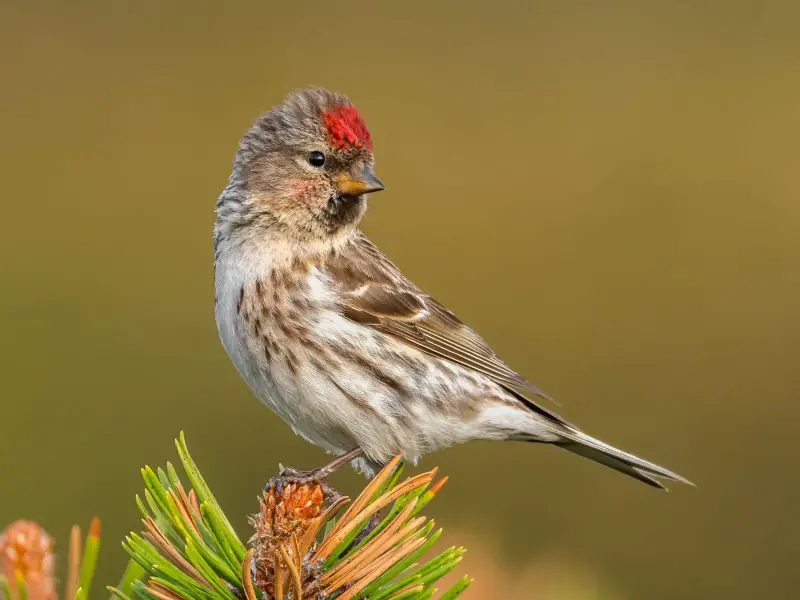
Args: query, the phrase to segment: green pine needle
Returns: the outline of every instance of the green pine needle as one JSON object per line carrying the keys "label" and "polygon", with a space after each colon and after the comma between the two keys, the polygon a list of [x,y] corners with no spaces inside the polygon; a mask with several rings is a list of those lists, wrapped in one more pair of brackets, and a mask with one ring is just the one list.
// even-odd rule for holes
{"label": "green pine needle", "polygon": [[81,559],[81,563],[79,579],[79,591],[76,596],[88,597],[90,591],[96,568],[100,544],[100,527],[98,519],[94,519],[91,525],[87,536],[85,542]]}
{"label": "green pine needle", "polygon": [[114,595],[108,600],[113,600],[113,596],[119,597],[123,600],[131,600],[129,596],[133,593],[133,585],[135,581],[140,580],[145,573],[144,568],[134,560],[130,559],[121,579],[115,588],[107,588]]}
{"label": "green pine needle", "polygon": [[8,580],[4,575],[0,575],[0,596],[5,600],[12,600],[11,587]]}
{"label": "green pine needle", "polygon": [[[405,465],[395,460],[393,470],[380,473],[368,499],[358,498],[344,523],[331,519],[324,523],[311,517],[304,527],[316,527],[317,537],[308,554],[291,569],[281,560],[297,560],[291,546],[277,546],[291,537],[253,538],[256,569],[269,569],[267,575],[274,578],[277,567],[285,598],[296,598],[295,585],[315,585],[331,598],[347,596],[357,600],[426,600],[438,593],[433,584],[457,566],[463,555],[463,548],[450,548],[423,564],[418,563],[442,535],[433,522],[418,516],[421,509],[433,499],[442,482],[431,487],[434,472],[401,481]],[[144,496],[136,496],[136,504],[146,526],[143,534],[130,533],[122,544],[131,559],[119,585],[107,588],[117,600],[239,600],[245,595],[250,600],[255,600],[242,581],[243,566],[248,549],[235,532],[189,453],[182,431],[176,443],[179,458],[192,487],[185,489],[176,468],[169,462],[164,469],[143,468]],[[86,600],[92,577],[84,581],[84,567],[88,576],[94,569],[97,545],[87,539],[78,600]],[[328,543],[323,555],[323,578],[314,583],[308,577],[319,578],[319,569],[311,564],[316,547],[331,535],[340,536]],[[442,600],[455,600],[472,581],[464,577],[441,596]],[[363,531],[375,509],[394,498],[393,502],[381,511],[377,527],[369,532]],[[288,501],[272,489],[272,503]],[[262,557],[258,544],[267,544],[267,558]],[[408,491],[398,497],[400,484]],[[353,527],[353,518],[362,522]],[[256,599],[263,593],[256,588]],[[382,572],[374,572],[380,564]]]}
{"label": "green pine needle", "polygon": [[17,600],[28,600],[28,589],[27,584],[21,571],[17,571],[16,574]]}

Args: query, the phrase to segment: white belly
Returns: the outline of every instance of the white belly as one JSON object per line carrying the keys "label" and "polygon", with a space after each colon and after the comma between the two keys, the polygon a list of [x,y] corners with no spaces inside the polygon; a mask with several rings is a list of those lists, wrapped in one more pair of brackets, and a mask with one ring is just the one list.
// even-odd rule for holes
{"label": "white belly", "polygon": [[[295,433],[333,453],[340,453],[349,449],[343,440],[334,439],[315,423],[313,415],[324,409],[313,393],[302,388],[299,381],[291,377],[287,369],[267,359],[261,340],[251,332],[251,328],[237,309],[241,289],[251,284],[253,278],[252,271],[230,268],[230,264],[217,264],[215,316],[222,344],[240,374],[257,397],[291,426]],[[262,333],[277,338],[275,328],[269,324]]]}
{"label": "white belly", "polygon": [[[312,268],[298,288],[306,292],[304,310],[292,312],[292,293],[299,291],[296,285],[274,297],[262,262],[223,259],[216,264],[216,318],[222,343],[236,367],[256,396],[289,424],[296,433],[329,452],[339,454],[359,446],[373,462],[382,463],[399,452],[412,461],[437,448],[478,438],[506,439],[529,418],[529,413],[514,406],[507,394],[492,381],[447,362],[435,359],[365,326],[353,322],[342,316],[329,296],[325,275]],[[266,297],[270,306],[264,310],[257,298]],[[257,291],[256,280],[263,281]],[[292,327],[301,333],[293,336]]]}

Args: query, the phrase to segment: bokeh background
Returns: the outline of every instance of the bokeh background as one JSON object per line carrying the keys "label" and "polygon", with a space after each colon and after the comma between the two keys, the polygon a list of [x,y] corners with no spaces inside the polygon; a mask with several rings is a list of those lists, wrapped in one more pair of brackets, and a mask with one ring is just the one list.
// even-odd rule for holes
{"label": "bokeh background", "polygon": [[[137,468],[174,459],[173,437],[185,429],[195,457],[243,536],[260,487],[281,461],[308,468],[322,462],[321,452],[303,442],[251,396],[218,344],[213,315],[211,235],[214,202],[225,183],[238,138],[254,119],[294,88],[319,83],[348,93],[364,114],[376,144],[379,174],[388,190],[373,199],[364,228],[411,277],[480,331],[507,361],[563,403],[562,412],[592,433],[685,474],[699,486],[663,494],[563,452],[524,445],[475,443],[427,457],[423,466],[439,465],[452,480],[431,511],[451,538],[472,548],[464,568],[480,579],[468,598],[600,599],[790,598],[800,592],[800,451],[797,443],[800,323],[800,184],[797,167],[800,126],[800,5],[792,2],[407,2],[353,2],[0,2],[0,177],[2,182],[0,260],[0,526],[20,516],[38,520],[66,547],[68,527],[98,513],[106,525],[99,582],[115,583],[125,562],[117,541],[138,523],[133,497],[142,487]],[[337,486],[353,492],[362,482],[349,471],[336,477]]]}

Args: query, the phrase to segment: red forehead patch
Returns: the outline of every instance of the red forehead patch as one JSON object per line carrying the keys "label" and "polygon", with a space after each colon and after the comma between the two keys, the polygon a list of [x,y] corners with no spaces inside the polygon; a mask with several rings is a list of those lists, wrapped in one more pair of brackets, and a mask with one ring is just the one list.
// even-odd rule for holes
{"label": "red forehead patch", "polygon": [[370,135],[363,120],[356,109],[351,106],[339,106],[325,112],[323,116],[330,143],[336,148],[362,148],[373,149]]}

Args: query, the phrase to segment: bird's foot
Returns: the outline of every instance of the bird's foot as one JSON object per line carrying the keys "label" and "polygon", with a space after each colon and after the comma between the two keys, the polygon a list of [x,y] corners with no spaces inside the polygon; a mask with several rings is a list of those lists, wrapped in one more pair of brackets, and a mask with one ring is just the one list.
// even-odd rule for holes
{"label": "bird's foot", "polygon": [[286,484],[291,483],[299,485],[314,483],[320,483],[325,479],[327,475],[324,471],[324,468],[320,468],[307,471],[301,471],[291,468],[284,468],[280,473],[279,478],[283,479]]}
{"label": "bird's foot", "polygon": [[283,468],[279,476],[271,478],[265,486],[264,492],[273,487],[280,493],[284,486],[291,484],[298,486],[319,483],[323,485],[324,489],[328,489],[324,482],[327,477],[343,466],[351,462],[363,454],[359,447],[346,453],[338,457],[326,465],[319,468],[308,471],[300,471],[290,468]]}
{"label": "bird's foot", "polygon": [[290,468],[284,468],[278,476],[270,478],[264,487],[265,492],[273,488],[281,496],[285,487],[291,485],[296,488],[301,486],[318,484],[322,486],[323,492],[327,492],[330,488],[324,483],[325,475],[320,469],[308,471],[300,471]]}

